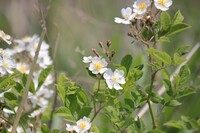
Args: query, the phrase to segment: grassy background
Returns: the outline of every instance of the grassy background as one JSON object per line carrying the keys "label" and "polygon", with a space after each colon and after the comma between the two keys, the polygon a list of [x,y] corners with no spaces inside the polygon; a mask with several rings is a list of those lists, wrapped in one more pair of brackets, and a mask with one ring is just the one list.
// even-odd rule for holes
{"label": "grassy background", "polygon": [[[98,41],[106,42],[106,40],[111,40],[112,44],[112,49],[116,51],[115,61],[119,63],[122,57],[127,54],[132,54],[134,57],[134,66],[144,61],[145,63],[144,48],[137,44],[131,44],[131,39],[127,36],[128,28],[127,26],[114,23],[114,17],[121,16],[120,11],[122,7],[132,6],[134,0],[95,0],[97,1],[89,0],[52,0],[51,3],[47,18],[47,26],[48,32],[46,40],[50,45],[56,56],[56,68],[58,72],[65,72],[71,78],[86,87],[84,88],[91,87],[94,83],[94,81],[90,79],[85,70],[84,65],[82,62],[82,58],[85,54],[87,56],[92,54],[91,48],[98,48]],[[40,18],[37,0],[0,0],[0,28],[15,38],[21,38],[28,35],[40,34],[41,30],[40,25]],[[185,17],[185,22],[191,25],[193,27],[169,38],[172,40],[165,44],[159,44],[160,47],[172,54],[180,45],[190,45],[191,47],[200,41],[200,17],[199,10],[200,0],[185,1],[179,0],[175,0],[169,12],[172,16],[179,8]],[[181,115],[188,115],[192,117],[200,117],[199,107],[200,109],[200,92],[198,91],[195,95],[189,96],[183,99],[183,105],[174,109],[168,108],[165,113],[160,122],[161,122],[173,119],[179,119]],[[199,86],[200,80],[200,49],[189,63],[189,65],[192,71],[191,81],[191,85]],[[41,6],[44,11],[48,4],[47,0],[41,0]],[[144,119],[149,119],[148,114]],[[105,120],[107,118],[101,117]]]}

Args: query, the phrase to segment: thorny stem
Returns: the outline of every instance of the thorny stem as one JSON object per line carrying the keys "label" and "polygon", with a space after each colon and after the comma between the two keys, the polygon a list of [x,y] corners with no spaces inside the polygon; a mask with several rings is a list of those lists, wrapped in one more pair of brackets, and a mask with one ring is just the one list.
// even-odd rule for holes
{"label": "thorny stem", "polygon": [[28,77],[24,90],[24,94],[23,92],[21,103],[17,111],[16,118],[15,116],[13,127],[11,133],[15,133],[22,113],[23,112],[23,108],[27,101],[28,93],[31,81],[33,74],[37,59],[38,59],[39,52],[42,44],[42,42],[46,33],[46,27],[44,24],[43,27],[41,28],[43,28],[40,38],[35,54],[34,59],[31,65],[30,71]]}

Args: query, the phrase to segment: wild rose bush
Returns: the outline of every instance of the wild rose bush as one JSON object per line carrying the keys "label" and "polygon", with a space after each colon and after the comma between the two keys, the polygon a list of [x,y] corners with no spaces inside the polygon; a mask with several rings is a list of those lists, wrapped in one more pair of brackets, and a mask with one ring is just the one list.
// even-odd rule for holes
{"label": "wild rose bush", "polygon": [[[72,81],[64,74],[57,75],[54,71],[54,65],[49,53],[49,45],[43,40],[44,36],[35,35],[19,39],[15,39],[0,30],[0,35],[1,41],[10,45],[5,49],[0,49],[0,81],[1,117],[0,130],[5,133],[9,132],[28,133],[34,132],[53,133],[65,132],[78,133],[98,133],[100,132],[98,115],[103,114],[108,118],[109,127],[108,132],[133,133],[160,133],[165,132],[166,128],[172,127],[177,129],[178,132],[193,131],[198,131],[200,124],[200,119],[191,118],[184,116],[177,121],[166,121],[164,125],[158,125],[159,118],[155,116],[156,112],[155,108],[151,108],[153,103],[159,105],[161,114],[165,107],[175,107],[181,105],[181,98],[195,93],[195,88],[191,88],[188,82],[191,73],[188,66],[183,63],[187,60],[184,58],[188,47],[185,46],[178,48],[172,56],[156,47],[163,42],[169,42],[170,36],[191,27],[182,21],[185,19],[179,10],[171,17],[167,12],[173,4],[173,0],[136,0],[133,4],[128,7],[121,9],[121,14],[123,18],[115,17],[114,22],[127,25],[129,26],[128,36],[132,38],[133,42],[137,42],[145,47],[147,55],[148,62],[135,66],[132,55],[128,53],[124,56],[119,65],[112,60],[116,53],[112,48],[112,44],[109,40],[105,43],[99,42],[98,47],[103,51],[97,51],[95,47],[92,50],[92,55],[84,56],[83,61],[89,76],[96,80],[94,87],[86,90],[80,85]],[[60,116],[65,122],[63,129],[51,129],[51,125],[54,115]],[[149,107],[151,126],[145,124],[140,113],[145,105]],[[56,110],[53,110],[54,106],[51,99],[57,93],[61,102]],[[157,82],[165,87],[165,91],[161,93],[156,90],[155,82],[158,74],[160,79]],[[148,73],[148,84],[140,85],[138,83],[143,76],[143,72]],[[181,66],[178,72],[174,74],[167,70],[171,67],[177,66]],[[144,71],[144,66],[149,71]],[[46,31],[45,26],[42,31]],[[26,95],[26,88],[28,91]]]}

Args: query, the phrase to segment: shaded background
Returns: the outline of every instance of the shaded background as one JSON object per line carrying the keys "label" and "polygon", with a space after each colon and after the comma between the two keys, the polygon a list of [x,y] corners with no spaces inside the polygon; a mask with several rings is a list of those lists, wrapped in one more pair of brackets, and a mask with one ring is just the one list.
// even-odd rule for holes
{"label": "shaded background", "polygon": [[[85,70],[85,66],[82,62],[82,57],[92,55],[91,48],[98,48],[98,42],[101,41],[105,43],[107,39],[112,41],[112,49],[116,51],[115,59],[113,60],[119,63],[122,57],[127,54],[132,54],[134,57],[134,65],[136,65],[145,62],[145,52],[143,47],[135,43],[131,45],[131,39],[126,35],[129,30],[127,26],[114,23],[114,17],[118,16],[121,17],[120,10],[124,7],[131,6],[135,2],[132,0],[52,0],[50,6],[47,17],[47,28],[48,32],[45,40],[50,44],[52,49],[51,51],[52,55],[55,53],[56,69],[59,72],[64,72],[73,80],[81,84],[87,89],[93,85],[95,81],[92,80],[87,74]],[[21,38],[25,36],[31,36],[34,34],[40,34],[41,30],[40,22],[41,18],[38,7],[38,0],[0,0],[0,29],[9,34],[15,38]],[[172,54],[180,45],[190,45],[191,47],[200,41],[200,1],[198,0],[187,1],[179,0],[175,0],[169,11],[172,16],[179,8],[185,18],[185,22],[193,26],[190,29],[170,37],[171,42],[164,44],[159,44],[160,47]],[[179,119],[181,115],[188,115],[192,117],[200,117],[200,93],[198,90],[197,93],[191,96],[189,96],[183,99],[183,105],[174,109],[168,108],[164,116],[162,117],[161,122],[174,119]],[[191,85],[199,87],[200,81],[200,49],[188,64],[192,71],[192,78]],[[48,0],[39,0],[41,8],[46,12],[46,8],[49,2]],[[147,82],[143,78],[140,84]],[[146,118],[150,120],[147,112],[147,116]]]}

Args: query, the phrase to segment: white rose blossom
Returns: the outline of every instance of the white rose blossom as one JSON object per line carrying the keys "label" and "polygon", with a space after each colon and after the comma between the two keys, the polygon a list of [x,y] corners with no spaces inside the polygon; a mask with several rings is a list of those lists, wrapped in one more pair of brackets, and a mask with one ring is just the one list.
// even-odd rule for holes
{"label": "white rose blossom", "polygon": [[114,74],[110,68],[104,73],[104,74],[103,76],[106,81],[107,84],[109,89],[115,88],[113,89],[119,90],[124,89],[119,85],[121,84],[125,84],[126,82],[124,76],[124,71],[122,70],[117,70],[117,68],[114,72]]}
{"label": "white rose blossom", "polygon": [[16,67],[15,62],[16,61],[11,58],[6,56],[2,56],[1,58],[0,56],[0,73],[3,75],[8,74],[6,73],[12,74],[13,73],[12,69]]}
{"label": "white rose blossom", "polygon": [[131,20],[133,20],[135,16],[136,15],[132,14],[132,9],[129,7],[125,8],[127,9],[123,8],[121,9],[121,13],[123,18],[121,18],[115,17],[115,22],[118,23],[127,24],[131,24]]}
{"label": "white rose blossom", "polygon": [[172,0],[154,0],[154,3],[156,8],[161,10],[164,11],[168,10],[169,8],[172,4],[173,3]]}
{"label": "white rose blossom", "polygon": [[104,58],[100,57],[94,57],[90,59],[90,56],[89,58],[84,60],[87,62],[90,62],[90,65],[88,69],[94,74],[102,74],[108,69],[106,68],[108,64]]}
{"label": "white rose blossom", "polygon": [[133,5],[134,8],[133,11],[138,14],[144,14],[147,10],[147,9],[151,4],[152,3],[148,0],[139,0],[135,1],[135,3]]}
{"label": "white rose blossom", "polygon": [[66,130],[69,131],[76,131],[76,133],[85,133],[89,131],[91,127],[90,119],[84,116],[84,117],[76,122],[76,125],[74,125],[66,124]]}

